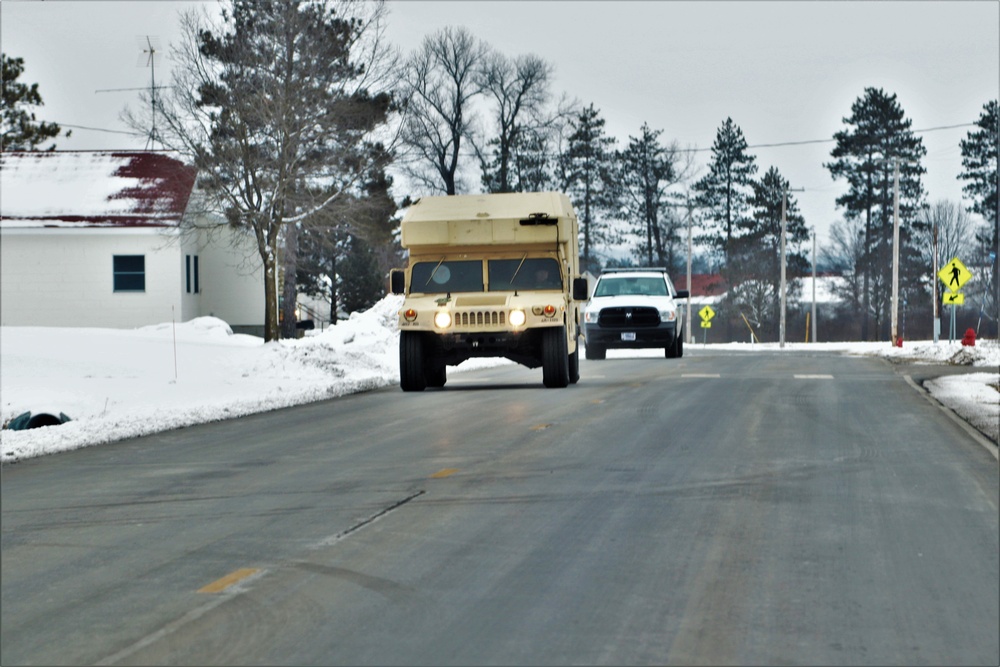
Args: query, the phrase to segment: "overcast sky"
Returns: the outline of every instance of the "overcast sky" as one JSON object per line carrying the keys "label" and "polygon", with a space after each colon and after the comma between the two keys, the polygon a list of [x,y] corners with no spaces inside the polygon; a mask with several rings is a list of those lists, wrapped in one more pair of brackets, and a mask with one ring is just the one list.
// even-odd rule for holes
{"label": "overcast sky", "polygon": [[[799,193],[794,193],[809,226],[818,227],[821,244],[832,221],[842,217],[834,201],[845,189],[823,166],[835,144],[830,140],[867,86],[894,93],[915,130],[974,124],[987,100],[1000,98],[1000,4],[996,0],[895,2],[881,1],[831,2],[800,0],[773,2],[670,1],[438,2],[392,0],[389,37],[405,54],[417,48],[424,37],[448,25],[463,26],[509,57],[532,52],[554,65],[554,91],[596,106],[607,122],[606,129],[623,147],[644,122],[684,148],[710,149],[720,124],[729,116],[741,128],[762,173],[774,165]],[[126,131],[118,116],[126,104],[136,105],[138,91],[98,91],[149,86],[150,71],[141,52],[147,35],[155,37],[163,54],[178,37],[177,13],[193,3],[140,1],[3,1],[0,5],[0,38],[4,54],[25,58],[24,82],[37,83],[45,103],[37,117],[75,127],[71,138],[58,140],[59,149],[143,148],[146,141],[123,134],[81,128]],[[959,142],[971,130],[970,126],[919,133],[927,150],[924,183],[929,201],[961,199]],[[165,82],[171,62],[166,57],[156,65],[157,82]],[[711,153],[705,150],[695,154],[703,174]],[[763,144],[818,142],[768,148]]]}

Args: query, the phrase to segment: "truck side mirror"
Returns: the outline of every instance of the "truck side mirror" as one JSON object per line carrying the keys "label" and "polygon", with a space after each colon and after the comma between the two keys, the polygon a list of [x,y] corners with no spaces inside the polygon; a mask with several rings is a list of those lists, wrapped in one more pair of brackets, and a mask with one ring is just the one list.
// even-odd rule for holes
{"label": "truck side mirror", "polygon": [[401,295],[405,293],[405,272],[400,269],[392,269],[390,272],[390,291],[392,294]]}
{"label": "truck side mirror", "polygon": [[688,299],[690,295],[689,294],[689,290],[677,290],[676,293],[675,298],[680,299]]}
{"label": "truck side mirror", "polygon": [[572,293],[573,300],[580,301],[586,301],[589,297],[589,287],[587,278],[583,277],[573,279],[573,295]]}

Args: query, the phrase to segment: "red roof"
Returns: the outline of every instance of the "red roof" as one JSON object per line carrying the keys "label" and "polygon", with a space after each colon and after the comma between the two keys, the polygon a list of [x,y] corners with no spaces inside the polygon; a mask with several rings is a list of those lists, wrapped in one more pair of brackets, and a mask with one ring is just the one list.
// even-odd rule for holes
{"label": "red roof", "polygon": [[178,225],[184,214],[195,182],[196,168],[185,164],[173,153],[141,151],[0,152],[0,227],[158,227]]}
{"label": "red roof", "polygon": [[689,289],[690,293],[692,297],[700,297],[717,296],[725,294],[728,288],[724,280],[720,274],[692,274],[691,279],[691,287],[687,287],[687,277],[685,273],[671,278],[676,289]]}

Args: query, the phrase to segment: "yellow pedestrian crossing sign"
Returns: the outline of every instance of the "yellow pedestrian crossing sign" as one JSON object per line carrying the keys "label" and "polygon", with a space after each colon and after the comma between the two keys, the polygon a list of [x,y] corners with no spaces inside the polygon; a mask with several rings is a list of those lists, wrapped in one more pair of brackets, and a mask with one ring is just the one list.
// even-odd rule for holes
{"label": "yellow pedestrian crossing sign", "polygon": [[703,320],[701,323],[701,327],[704,328],[711,328],[712,324],[709,320]]}
{"label": "yellow pedestrian crossing sign", "polygon": [[943,298],[943,305],[964,305],[964,293],[958,292],[945,292]]}
{"label": "yellow pedestrian crossing sign", "polygon": [[945,265],[937,274],[939,278],[950,292],[957,293],[966,282],[972,278],[972,274],[957,256],[956,256]]}
{"label": "yellow pedestrian crossing sign", "polygon": [[699,310],[699,314],[703,321],[707,323],[715,316],[715,312],[709,305],[705,305],[702,309]]}

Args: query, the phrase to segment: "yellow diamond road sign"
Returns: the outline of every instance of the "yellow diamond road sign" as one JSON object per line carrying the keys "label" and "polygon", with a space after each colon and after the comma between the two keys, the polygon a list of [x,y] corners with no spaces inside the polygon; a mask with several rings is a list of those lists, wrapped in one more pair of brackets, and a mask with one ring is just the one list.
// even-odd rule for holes
{"label": "yellow diamond road sign", "polygon": [[964,305],[964,293],[958,292],[946,292],[943,296],[943,305]]}
{"label": "yellow diamond road sign", "polygon": [[970,272],[958,257],[954,257],[938,272],[938,276],[949,291],[957,293],[961,287],[973,276]]}
{"label": "yellow diamond road sign", "polygon": [[711,320],[715,316],[715,312],[709,305],[705,305],[699,312],[700,317],[706,322]]}

